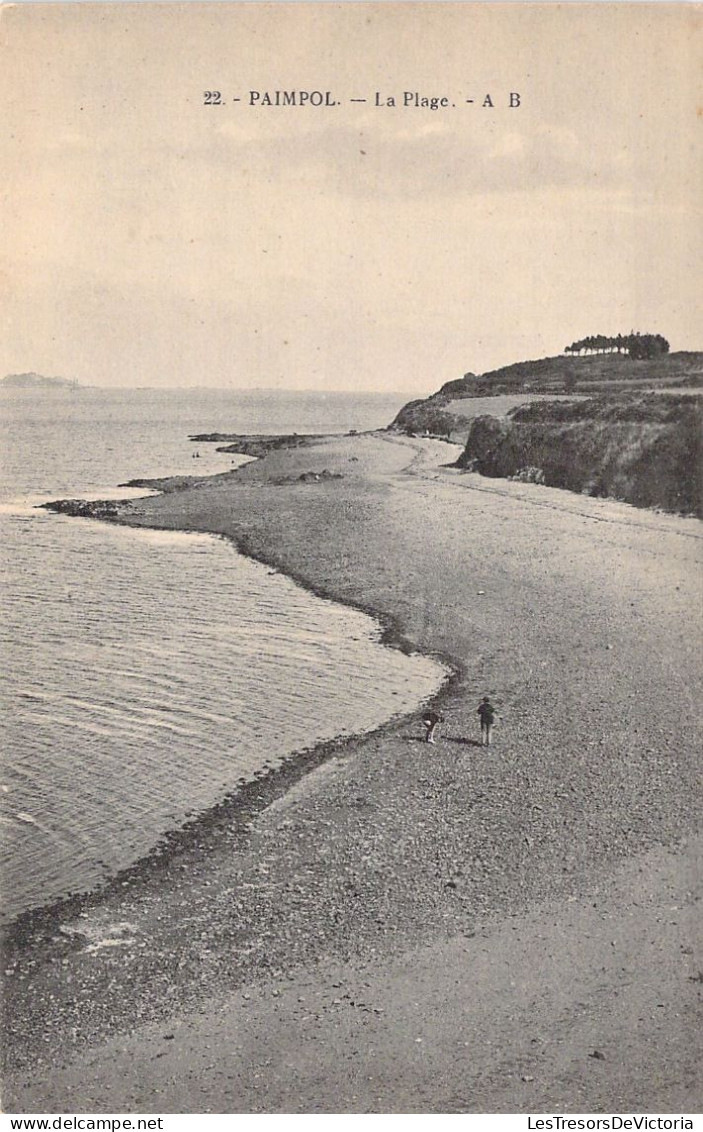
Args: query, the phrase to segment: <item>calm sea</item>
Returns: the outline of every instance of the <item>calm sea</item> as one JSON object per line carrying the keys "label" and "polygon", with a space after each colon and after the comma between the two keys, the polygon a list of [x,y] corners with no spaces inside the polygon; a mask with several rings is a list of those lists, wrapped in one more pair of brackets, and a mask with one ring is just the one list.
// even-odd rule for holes
{"label": "calm sea", "polygon": [[436,692],[445,674],[435,662],[380,646],[378,625],[367,616],[315,597],[236,552],[230,544],[210,536],[130,530],[36,510],[37,503],[58,497],[126,497],[117,484],[133,477],[226,471],[233,459],[208,444],[193,445],[188,435],[203,432],[340,432],[386,426],[403,402],[403,397],[212,391],[84,390],[73,392],[0,392],[3,484],[0,511],[3,580],[2,643],[3,772],[0,787],[0,872],[4,921],[70,893],[92,890],[151,850],[164,834],[215,803],[256,772],[324,739],[371,730]]}

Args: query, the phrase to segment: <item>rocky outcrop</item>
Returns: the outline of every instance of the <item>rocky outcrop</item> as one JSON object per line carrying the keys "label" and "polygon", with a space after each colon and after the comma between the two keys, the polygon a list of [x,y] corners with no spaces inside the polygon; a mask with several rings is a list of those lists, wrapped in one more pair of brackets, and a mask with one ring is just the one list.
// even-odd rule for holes
{"label": "rocky outcrop", "polygon": [[217,451],[250,456],[260,458],[277,449],[307,447],[320,440],[320,436],[291,434],[285,435],[269,435],[255,434],[249,435],[217,433],[192,435],[189,439],[194,442],[211,443],[218,443]]}
{"label": "rocky outcrop", "polygon": [[75,517],[81,517],[108,520],[114,519],[118,516],[123,505],[121,501],[91,501],[76,499],[65,499],[61,500],[51,501],[41,505],[43,509]]}

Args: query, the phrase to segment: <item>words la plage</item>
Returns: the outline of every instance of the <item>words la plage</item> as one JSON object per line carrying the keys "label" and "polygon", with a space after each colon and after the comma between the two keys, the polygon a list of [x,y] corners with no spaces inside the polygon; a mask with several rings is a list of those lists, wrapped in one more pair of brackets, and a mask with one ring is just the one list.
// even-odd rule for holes
{"label": "words la plage", "polygon": [[418,91],[404,91],[400,94],[375,91],[371,97],[339,97],[329,90],[262,90],[250,89],[246,95],[228,98],[219,90],[204,91],[204,104],[210,106],[221,106],[227,103],[242,103],[255,108],[332,108],[351,103],[387,109],[428,109],[434,111],[444,109],[454,109],[472,105],[487,109],[502,108],[517,109],[523,104],[520,92],[512,91],[498,93],[488,92],[473,97],[459,96],[455,97],[445,94],[429,94]]}
{"label": "words la plage", "polygon": [[375,107],[428,109],[433,110],[454,108],[468,104],[477,104],[489,109],[501,104],[514,109],[520,107],[521,99],[519,92],[512,91],[500,96],[487,93],[478,98],[465,98],[457,100],[448,95],[440,94],[428,94],[418,91],[403,91],[401,95],[391,94],[376,91],[372,98],[360,97],[346,99],[336,98],[332,91],[311,90],[267,91],[252,90],[248,91],[248,105],[264,107],[288,106],[336,107],[346,101],[354,103],[367,103]]}

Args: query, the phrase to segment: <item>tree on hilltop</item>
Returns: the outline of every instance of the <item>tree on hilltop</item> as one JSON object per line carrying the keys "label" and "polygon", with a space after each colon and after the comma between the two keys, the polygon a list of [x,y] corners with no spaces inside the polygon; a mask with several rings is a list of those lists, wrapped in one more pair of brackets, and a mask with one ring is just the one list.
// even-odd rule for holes
{"label": "tree on hilltop", "polygon": [[668,353],[670,348],[669,342],[660,334],[644,334],[632,331],[627,335],[619,334],[615,336],[593,335],[574,342],[565,348],[563,353],[580,355],[582,353],[627,353],[630,358],[639,360],[653,358]]}

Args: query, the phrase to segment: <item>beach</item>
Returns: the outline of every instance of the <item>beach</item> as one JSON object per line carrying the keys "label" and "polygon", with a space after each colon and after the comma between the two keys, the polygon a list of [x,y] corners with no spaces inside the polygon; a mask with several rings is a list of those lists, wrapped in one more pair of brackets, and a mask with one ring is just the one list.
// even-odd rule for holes
{"label": "beach", "polygon": [[[29,919],[6,944],[4,1109],[11,1111],[318,1112],[687,1111],[700,1109],[700,827],[700,570],[703,535],[700,522],[524,483],[485,479],[453,468],[458,446],[383,433],[321,439],[301,448],[280,449],[229,474],[161,482],[162,494],[117,505],[110,521],[128,525],[215,533],[315,593],[368,612],[383,624],[387,646],[435,656],[453,673],[434,703],[443,720],[435,747],[422,743],[421,708],[365,737],[332,741],[261,777],[179,834],[100,893]],[[496,703],[498,717],[491,749],[479,746],[477,703],[486,694]]]}

